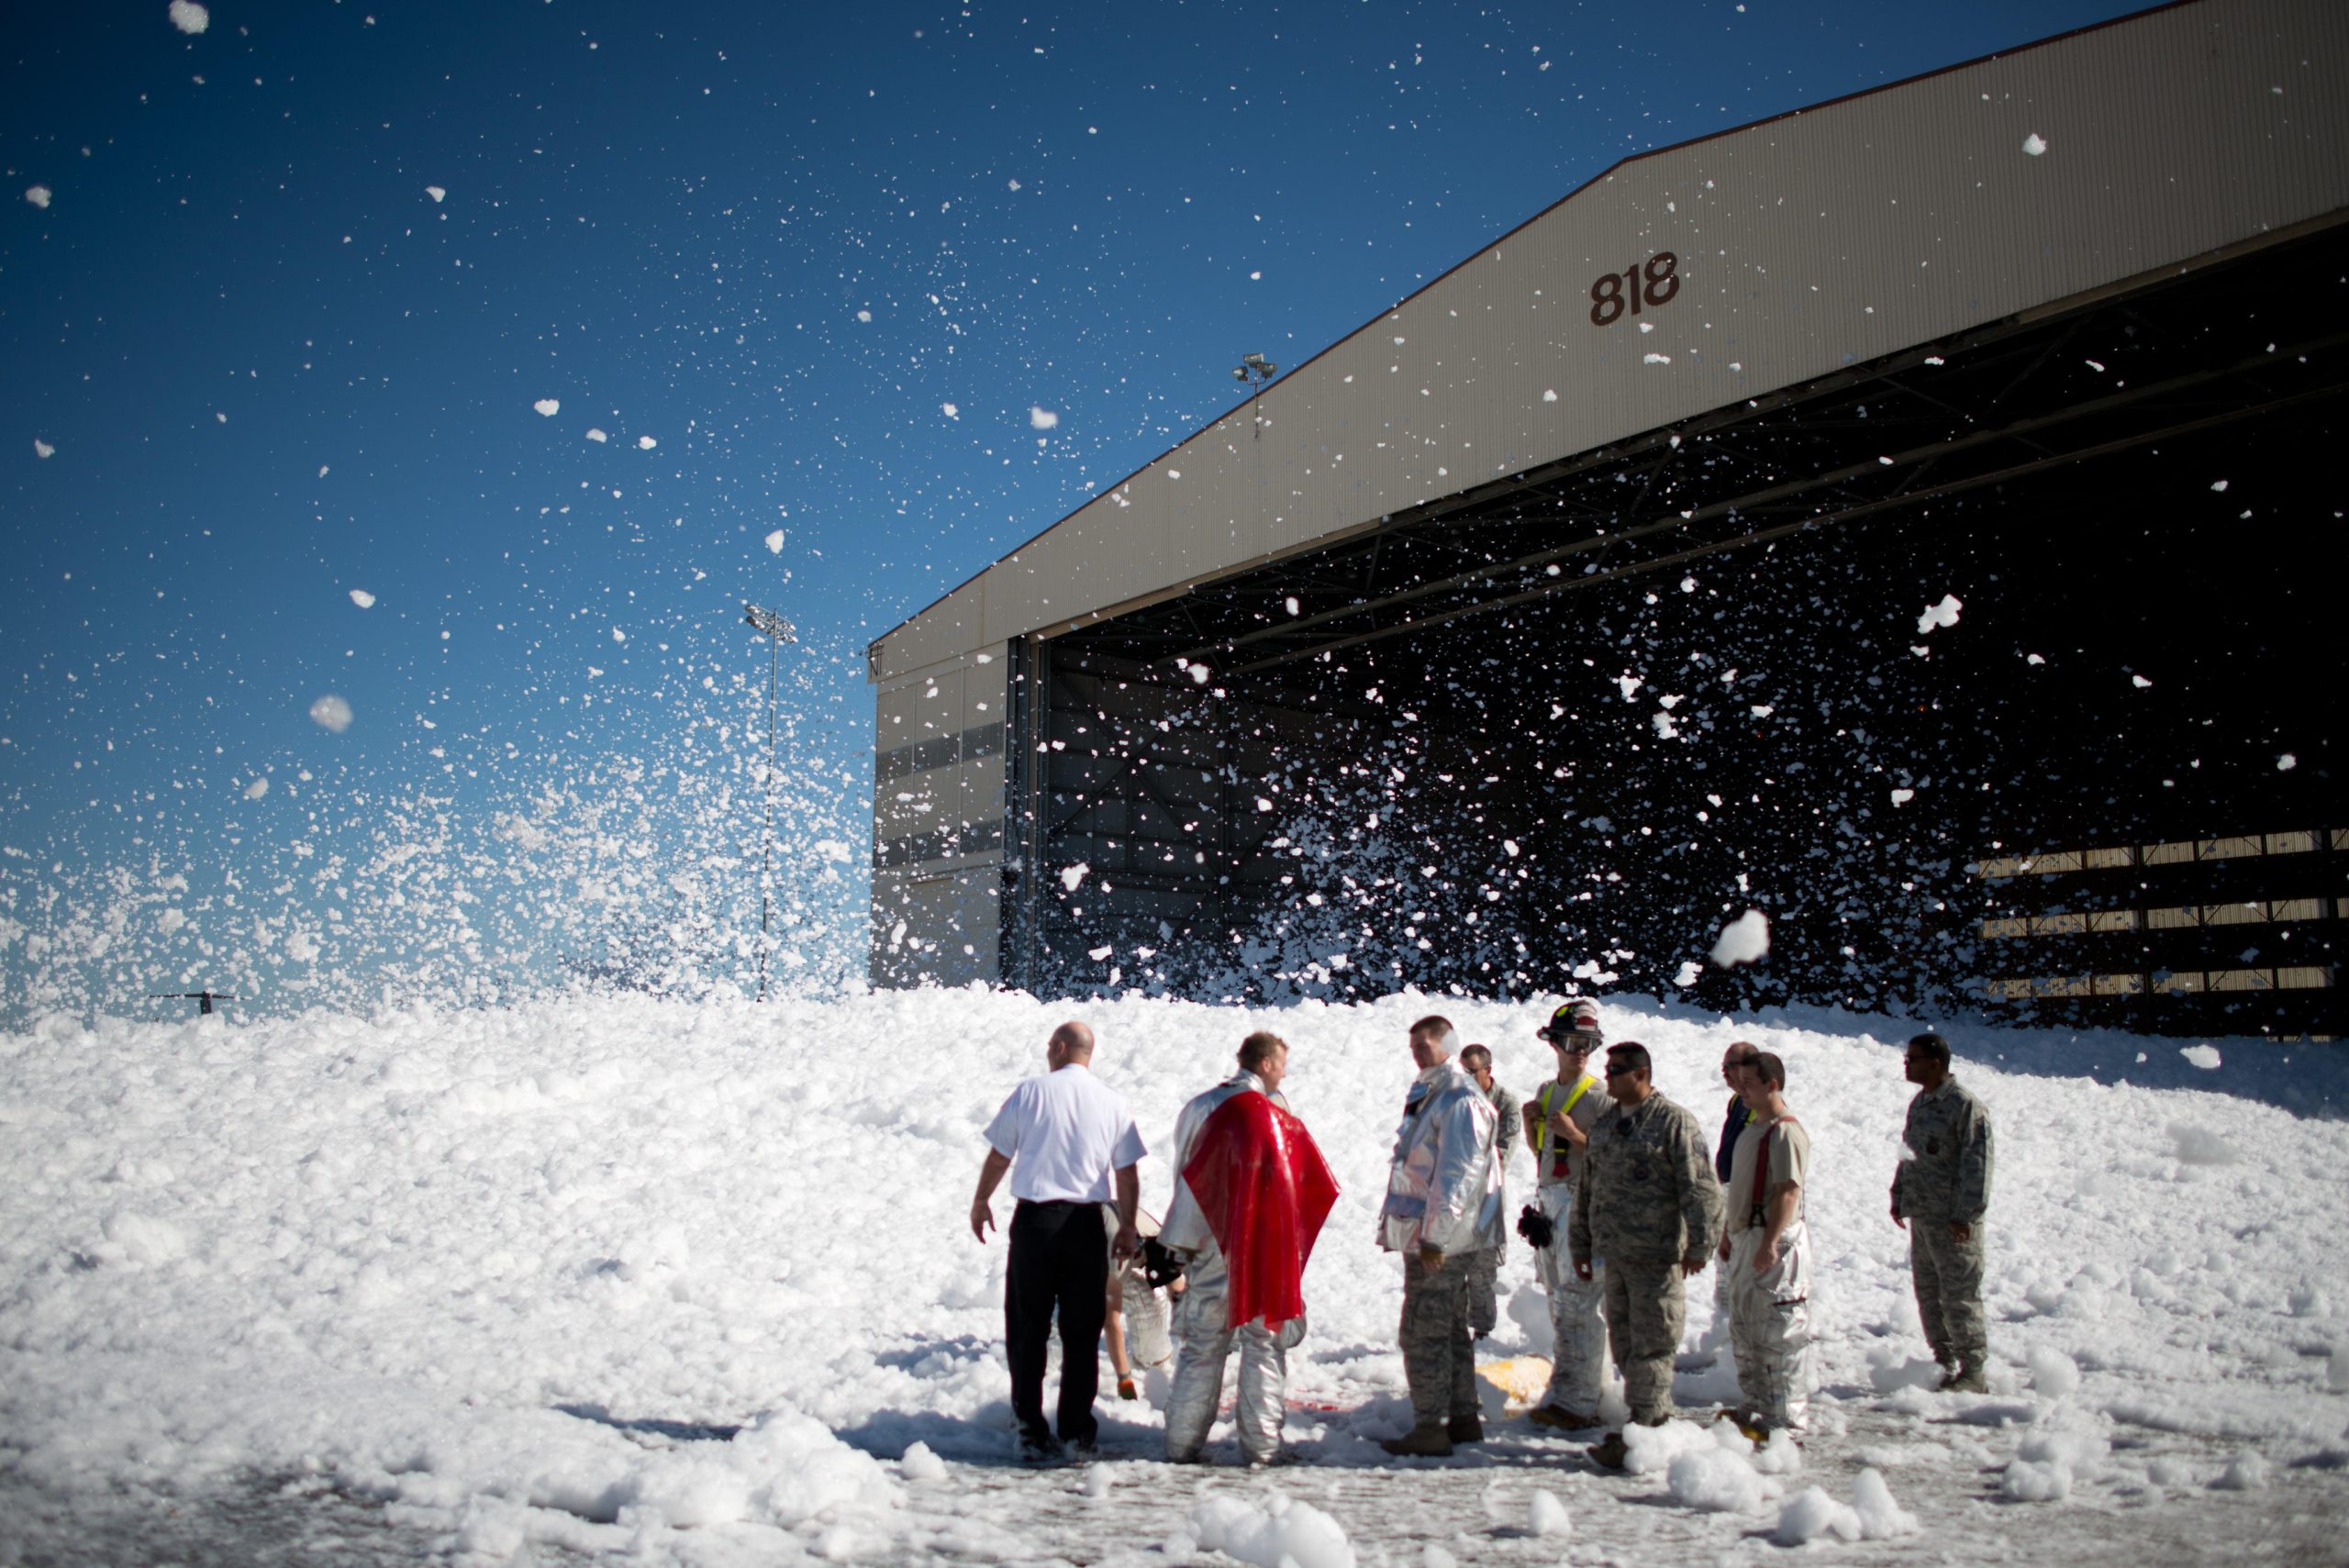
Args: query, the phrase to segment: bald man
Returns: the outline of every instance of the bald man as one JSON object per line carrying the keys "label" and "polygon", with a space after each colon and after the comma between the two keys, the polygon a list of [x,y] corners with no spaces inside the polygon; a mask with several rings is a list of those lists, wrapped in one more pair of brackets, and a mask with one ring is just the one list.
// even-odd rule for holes
{"label": "bald man", "polygon": [[[1098,1431],[1094,1411],[1108,1262],[1131,1257],[1139,1244],[1134,1223],[1140,1186],[1135,1167],[1146,1150],[1126,1102],[1088,1071],[1096,1042],[1088,1026],[1072,1021],[1056,1028],[1046,1045],[1048,1073],[1019,1083],[986,1129],[987,1153],[970,1210],[971,1229],[982,1244],[994,1222],[990,1198],[1008,1172],[1015,1199],[1005,1301],[1007,1344],[1020,1460],[1030,1464],[1056,1462],[1068,1444],[1080,1458],[1093,1455]],[[1057,1308],[1063,1353],[1057,1440],[1043,1418],[1042,1389],[1049,1336]],[[1114,1244],[1104,1235],[1102,1206],[1110,1201],[1113,1170],[1118,1226]]]}

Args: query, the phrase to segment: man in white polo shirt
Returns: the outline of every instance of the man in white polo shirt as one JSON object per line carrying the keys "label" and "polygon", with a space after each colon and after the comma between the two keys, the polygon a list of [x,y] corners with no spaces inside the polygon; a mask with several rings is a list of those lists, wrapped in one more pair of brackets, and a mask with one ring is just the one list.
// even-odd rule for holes
{"label": "man in white polo shirt", "polygon": [[[1059,1457],[1063,1442],[1089,1458],[1098,1429],[1094,1411],[1108,1262],[1131,1256],[1140,1245],[1134,1222],[1139,1189],[1136,1166],[1146,1149],[1124,1099],[1090,1074],[1095,1036],[1087,1026],[1072,1020],[1055,1029],[1047,1044],[1048,1073],[1020,1082],[985,1130],[989,1148],[969,1214],[971,1229],[982,1243],[994,1220],[989,1199],[1008,1171],[1017,1204],[1011,1223],[1005,1307],[1013,1406],[1022,1461],[1045,1463]],[[1043,1417],[1042,1386],[1051,1326],[1057,1307],[1063,1355],[1056,1441]],[[1113,1169],[1118,1228],[1113,1246],[1105,1244],[1101,1206],[1110,1200]]]}

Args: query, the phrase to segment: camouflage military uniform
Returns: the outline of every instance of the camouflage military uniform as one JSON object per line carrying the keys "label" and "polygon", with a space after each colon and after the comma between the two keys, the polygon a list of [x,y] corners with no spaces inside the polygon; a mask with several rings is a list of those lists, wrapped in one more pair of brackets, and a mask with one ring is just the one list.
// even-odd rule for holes
{"label": "camouflage military uniform", "polygon": [[1686,1320],[1681,1266],[1683,1260],[1709,1261],[1722,1231],[1722,1195],[1702,1129],[1693,1114],[1656,1092],[1636,1107],[1617,1106],[1601,1117],[1591,1133],[1569,1236],[1571,1256],[1577,1264],[1602,1259],[1605,1265],[1605,1309],[1609,1336],[1634,1419],[1653,1425],[1670,1415],[1673,1362]]}
{"label": "camouflage military uniform", "polygon": [[[1890,1195],[1894,1215],[1909,1222],[1912,1252],[1912,1280],[1925,1334],[1935,1357],[1943,1366],[1978,1372],[1987,1358],[1987,1329],[1982,1300],[1987,1210],[1993,1156],[1991,1124],[1983,1104],[1953,1077],[1914,1096],[1907,1113],[1904,1157],[1896,1173]],[[1968,1238],[1960,1241],[1950,1233],[1954,1222],[1970,1227]]]}
{"label": "camouflage military uniform", "polygon": [[1447,1257],[1441,1270],[1429,1271],[1416,1252],[1405,1254],[1403,1307],[1398,1334],[1416,1427],[1439,1427],[1479,1414],[1474,1373],[1475,1361],[1469,1325],[1471,1279],[1467,1263],[1475,1253]]}
{"label": "camouflage military uniform", "polygon": [[[1471,1253],[1464,1262],[1468,1272],[1467,1299],[1468,1325],[1475,1338],[1484,1338],[1497,1327],[1497,1273],[1506,1251],[1506,1234],[1494,1246]],[[1494,1158],[1504,1169],[1522,1129],[1520,1101],[1497,1081],[1486,1094],[1497,1117]],[[1506,1195],[1504,1191],[1502,1212],[1507,1213]]]}

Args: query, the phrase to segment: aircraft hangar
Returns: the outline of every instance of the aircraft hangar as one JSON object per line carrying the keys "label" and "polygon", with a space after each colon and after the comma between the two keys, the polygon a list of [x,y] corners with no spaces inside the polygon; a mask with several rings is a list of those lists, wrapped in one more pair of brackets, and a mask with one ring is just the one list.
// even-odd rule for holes
{"label": "aircraft hangar", "polygon": [[[879,985],[990,982],[1054,995],[1142,991],[1208,999],[1634,990],[1731,1009],[1793,1001],[1871,1008],[1944,1007],[2167,1031],[2338,1035],[2349,814],[2336,779],[2343,624],[2321,606],[2342,578],[2349,365],[2349,10],[2325,0],[2190,0],[1622,161],[1274,382],[878,639],[871,977]],[[1767,921],[1767,956],[1729,968],[1712,961],[1717,938]]]}

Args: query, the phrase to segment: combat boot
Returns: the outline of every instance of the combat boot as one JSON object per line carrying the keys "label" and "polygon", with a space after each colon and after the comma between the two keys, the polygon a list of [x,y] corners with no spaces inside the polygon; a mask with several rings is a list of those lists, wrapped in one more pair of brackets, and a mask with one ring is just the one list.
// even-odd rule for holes
{"label": "combat boot", "polygon": [[1566,1431],[1588,1429],[1601,1425],[1598,1417],[1544,1405],[1530,1412],[1527,1418],[1534,1426],[1554,1430]]}
{"label": "combat boot", "polygon": [[1453,1444],[1472,1444],[1484,1442],[1480,1414],[1472,1414],[1452,1417],[1447,1424],[1446,1436]]}
{"label": "combat boot", "polygon": [[1628,1445],[1621,1431],[1609,1431],[1600,1442],[1589,1446],[1586,1451],[1594,1463],[1605,1469],[1620,1470],[1624,1467],[1629,1452]]}
{"label": "combat boot", "polygon": [[1967,1364],[1961,1367],[1943,1385],[1948,1392],[1985,1394],[1987,1390],[1987,1376],[1983,1369],[1977,1364]]}
{"label": "combat boot", "polygon": [[1453,1442],[1445,1428],[1434,1426],[1415,1426],[1411,1431],[1400,1437],[1383,1440],[1379,1445],[1389,1454],[1407,1457],[1449,1457],[1453,1451]]}

